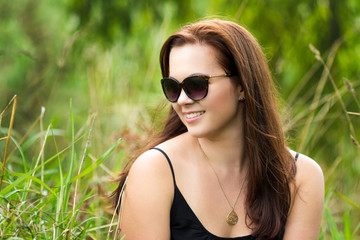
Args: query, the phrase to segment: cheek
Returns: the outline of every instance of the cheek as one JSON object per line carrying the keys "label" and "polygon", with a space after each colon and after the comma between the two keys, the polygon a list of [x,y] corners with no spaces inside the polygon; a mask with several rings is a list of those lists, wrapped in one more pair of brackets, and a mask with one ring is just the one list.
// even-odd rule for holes
{"label": "cheek", "polygon": [[238,105],[238,97],[235,89],[231,86],[225,85],[227,86],[223,86],[220,91],[217,91],[213,99],[214,99],[213,104],[220,107],[222,106],[224,111],[225,109],[223,108],[228,108],[237,107]]}
{"label": "cheek", "polygon": [[182,120],[181,108],[180,107],[178,104],[172,103],[172,107],[180,118]]}

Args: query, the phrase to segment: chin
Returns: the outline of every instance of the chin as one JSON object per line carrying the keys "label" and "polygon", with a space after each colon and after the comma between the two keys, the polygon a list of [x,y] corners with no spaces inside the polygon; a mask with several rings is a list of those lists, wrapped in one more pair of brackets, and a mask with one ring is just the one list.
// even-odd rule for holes
{"label": "chin", "polygon": [[198,128],[192,127],[194,128],[187,128],[189,135],[193,136],[191,137],[199,138],[203,138],[209,135],[209,132],[204,129]]}

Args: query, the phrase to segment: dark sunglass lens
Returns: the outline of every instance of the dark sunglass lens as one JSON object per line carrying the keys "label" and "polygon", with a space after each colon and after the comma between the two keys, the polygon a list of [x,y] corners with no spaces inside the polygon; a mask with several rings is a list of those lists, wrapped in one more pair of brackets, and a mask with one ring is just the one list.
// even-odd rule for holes
{"label": "dark sunglass lens", "polygon": [[180,86],[175,80],[166,78],[161,80],[163,91],[168,100],[172,102],[176,102],[180,94],[181,90]]}
{"label": "dark sunglass lens", "polygon": [[187,79],[186,79],[184,83],[184,89],[188,95],[188,96],[194,100],[200,100],[204,98],[207,94],[208,85],[208,81],[203,77],[191,77]]}

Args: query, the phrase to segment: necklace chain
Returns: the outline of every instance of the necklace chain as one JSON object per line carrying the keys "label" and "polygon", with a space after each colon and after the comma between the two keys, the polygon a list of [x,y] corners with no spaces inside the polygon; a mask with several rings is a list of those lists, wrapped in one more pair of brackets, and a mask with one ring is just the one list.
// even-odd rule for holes
{"label": "necklace chain", "polygon": [[235,207],[238,201],[240,195],[242,191],[247,176],[243,179],[241,187],[239,191],[236,199],[234,205],[231,205],[231,204],[225,192],[218,175],[215,170],[211,164],[209,159],[205,152],[204,151],[199,141],[199,145],[200,149],[206,160],[206,161],[214,173],[217,179],[219,185],[231,209],[231,211],[228,215],[226,220],[228,224],[233,225],[234,225],[237,223],[238,219],[238,217],[235,211]]}

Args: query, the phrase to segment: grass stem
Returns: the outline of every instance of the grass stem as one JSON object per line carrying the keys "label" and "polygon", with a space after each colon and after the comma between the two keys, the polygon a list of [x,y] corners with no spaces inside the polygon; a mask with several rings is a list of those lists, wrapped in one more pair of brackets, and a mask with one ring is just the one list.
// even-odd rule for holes
{"label": "grass stem", "polygon": [[0,127],[1,125],[1,121],[3,114],[9,105],[13,102],[13,104],[10,121],[8,133],[6,140],[6,143],[3,161],[1,170],[0,183],[0,189],[1,191],[5,168],[7,160],[7,155],[10,139],[14,121],[15,114],[17,103],[17,95],[15,95],[9,103],[4,110],[0,115]]}

